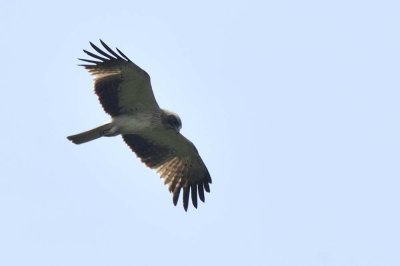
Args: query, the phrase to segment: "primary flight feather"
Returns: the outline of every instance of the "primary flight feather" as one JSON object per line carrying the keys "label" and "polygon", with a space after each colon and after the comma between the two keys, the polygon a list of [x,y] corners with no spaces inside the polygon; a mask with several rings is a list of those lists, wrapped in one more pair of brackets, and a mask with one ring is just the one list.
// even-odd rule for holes
{"label": "primary flight feather", "polygon": [[124,141],[146,166],[157,171],[173,196],[173,204],[177,204],[181,191],[183,191],[182,197],[183,205],[186,212],[190,196],[193,206],[197,208],[197,198],[205,202],[204,191],[210,192],[209,186],[212,182],[210,175],[195,146],[179,132],[182,126],[180,118],[176,113],[162,109],[158,106],[151,87],[150,77],[145,71],[135,64],[117,48],[115,52],[100,39],[104,51],[90,42],[91,46],[98,54],[83,50],[92,59],[79,59],[86,63],[82,64],[94,77],[94,85],[95,91],[103,108],[112,118],[111,122],[88,131],[67,137],[71,141],[76,144],[81,144],[105,136],[112,136],[121,135]]}

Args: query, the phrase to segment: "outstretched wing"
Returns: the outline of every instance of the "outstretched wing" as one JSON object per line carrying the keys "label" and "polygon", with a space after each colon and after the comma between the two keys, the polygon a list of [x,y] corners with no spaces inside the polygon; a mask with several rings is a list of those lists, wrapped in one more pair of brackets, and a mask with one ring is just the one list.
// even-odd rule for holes
{"label": "outstretched wing", "polygon": [[106,51],[104,51],[90,42],[91,47],[100,55],[84,50],[83,51],[94,59],[78,59],[91,64],[81,64],[94,76],[95,82],[95,91],[99,98],[104,110],[113,117],[123,114],[147,111],[153,111],[159,108],[154,96],[152,89],[149,75],[142,69],[135,64],[117,48],[117,53],[108,47],[101,39],[100,41]]}
{"label": "outstretched wing", "polygon": [[188,209],[189,195],[191,195],[193,205],[196,209],[198,195],[201,201],[205,202],[204,191],[210,192],[209,186],[212,182],[210,175],[197,150],[193,144],[181,134],[171,130],[165,130],[162,132],[153,132],[143,135],[131,134],[127,135],[123,135],[123,139],[142,161],[149,167],[156,170],[160,174],[161,178],[168,187],[170,192],[173,193],[173,204],[177,204],[181,190],[183,188],[183,204],[185,211]]}

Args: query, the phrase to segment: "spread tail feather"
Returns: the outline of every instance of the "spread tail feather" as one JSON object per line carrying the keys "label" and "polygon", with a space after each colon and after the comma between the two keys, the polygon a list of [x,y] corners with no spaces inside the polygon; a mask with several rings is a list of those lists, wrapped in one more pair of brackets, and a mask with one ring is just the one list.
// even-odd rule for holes
{"label": "spread tail feather", "polygon": [[90,130],[74,135],[68,136],[67,139],[71,141],[75,144],[80,144],[88,142],[106,135],[109,131],[111,129],[112,125],[113,124],[109,123],[107,124],[106,124]]}

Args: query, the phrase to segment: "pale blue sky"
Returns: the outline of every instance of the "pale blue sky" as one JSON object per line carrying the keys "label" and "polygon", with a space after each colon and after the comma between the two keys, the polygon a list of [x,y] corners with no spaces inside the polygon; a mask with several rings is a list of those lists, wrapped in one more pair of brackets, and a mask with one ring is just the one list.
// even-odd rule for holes
{"label": "pale blue sky", "polygon": [[[345,266],[400,265],[400,163],[400,78],[399,1],[161,1],[96,1],[61,3],[54,1],[2,1],[0,5],[1,67],[0,200],[0,265],[80,266],[95,265],[258,265],[291,266],[336,265]],[[97,43],[99,38],[122,51],[151,75],[156,98],[162,107],[176,111],[183,120],[182,133],[195,143],[209,169],[214,181],[205,203],[185,213],[181,205],[174,207],[170,195],[155,172],[144,167],[119,137],[102,139],[80,146],[73,145],[64,137],[98,125],[108,120],[92,90],[92,79],[86,71],[76,64],[91,41]]]}

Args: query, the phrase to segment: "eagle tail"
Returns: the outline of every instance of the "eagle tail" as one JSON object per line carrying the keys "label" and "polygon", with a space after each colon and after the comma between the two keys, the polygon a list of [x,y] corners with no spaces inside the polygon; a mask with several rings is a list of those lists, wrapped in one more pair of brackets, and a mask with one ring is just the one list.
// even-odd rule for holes
{"label": "eagle tail", "polygon": [[68,136],[67,139],[71,141],[75,144],[80,144],[88,142],[107,135],[111,129],[112,125],[113,124],[110,123],[106,124],[90,130],[74,135]]}

